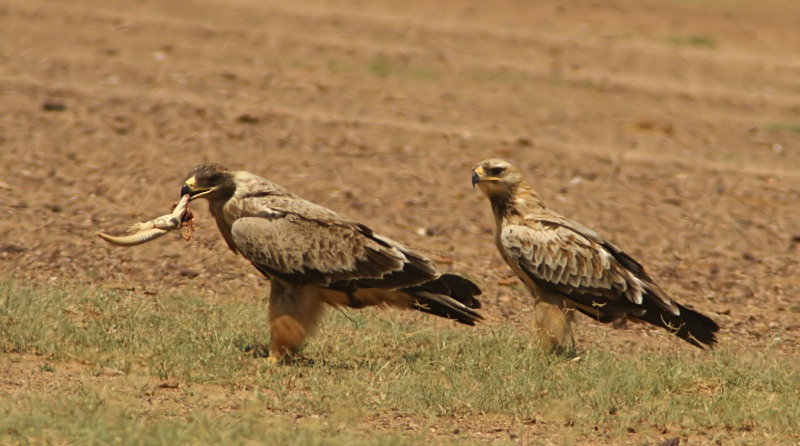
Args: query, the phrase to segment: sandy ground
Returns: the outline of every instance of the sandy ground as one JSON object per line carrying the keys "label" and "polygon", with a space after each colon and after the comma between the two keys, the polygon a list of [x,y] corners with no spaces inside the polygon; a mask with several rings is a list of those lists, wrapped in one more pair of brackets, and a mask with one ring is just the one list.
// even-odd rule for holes
{"label": "sandy ground", "polygon": [[[431,255],[445,268],[471,276],[483,287],[487,330],[508,320],[524,326],[530,314],[529,299],[514,283],[492,244],[493,225],[487,200],[470,186],[470,167],[482,158],[501,157],[517,163],[552,207],[596,229],[643,262],[678,300],[709,314],[722,325],[721,342],[727,349],[770,349],[792,355],[800,342],[800,34],[800,3],[789,1],[654,1],[500,2],[327,0],[296,2],[240,0],[157,1],[87,0],[64,2],[7,0],[0,9],[0,275],[31,284],[68,281],[165,293],[189,286],[206,288],[220,299],[253,298],[266,294],[267,284],[244,260],[229,253],[203,205],[195,208],[197,230],[189,244],[174,235],[135,249],[111,248],[93,235],[99,229],[114,231],[168,212],[191,165],[211,160],[257,173]],[[681,350],[694,355],[694,349],[657,331],[637,325],[618,331],[584,320],[578,335],[584,348]]]}

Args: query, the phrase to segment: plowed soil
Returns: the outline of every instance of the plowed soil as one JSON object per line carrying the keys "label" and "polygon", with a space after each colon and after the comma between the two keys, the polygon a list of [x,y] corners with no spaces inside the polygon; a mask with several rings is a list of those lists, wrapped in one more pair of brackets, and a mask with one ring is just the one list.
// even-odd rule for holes
{"label": "plowed soil", "polygon": [[[191,166],[208,160],[254,172],[426,253],[447,269],[468,275],[483,287],[487,330],[508,322],[525,326],[531,314],[528,299],[492,246],[493,223],[487,199],[470,185],[471,165],[485,158],[504,158],[518,164],[551,207],[597,230],[645,264],[676,299],[712,316],[723,327],[719,341],[726,349],[773,349],[777,354],[796,355],[800,337],[800,3],[786,0],[748,1],[479,2],[326,0],[295,2],[240,0],[155,1],[85,0],[67,2],[7,0],[0,11],[0,275],[32,285],[65,281],[165,293],[185,287],[210,289],[220,299],[254,299],[267,293],[268,285],[246,261],[229,252],[204,206],[194,205],[196,232],[188,244],[175,235],[132,249],[112,248],[94,235],[96,230],[121,231],[132,223],[168,213]],[[659,331],[636,325],[617,330],[583,319],[578,334],[582,348],[675,350],[693,356],[695,349]]]}

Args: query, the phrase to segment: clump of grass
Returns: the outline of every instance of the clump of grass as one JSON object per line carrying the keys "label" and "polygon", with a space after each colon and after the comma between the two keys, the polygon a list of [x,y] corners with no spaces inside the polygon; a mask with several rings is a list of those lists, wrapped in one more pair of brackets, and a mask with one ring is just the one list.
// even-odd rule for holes
{"label": "clump of grass", "polygon": [[368,69],[370,73],[378,76],[385,77],[393,73],[396,69],[395,65],[390,58],[386,57],[385,55],[379,54],[373,58],[369,63]]}
{"label": "clump of grass", "polygon": [[371,59],[368,64],[368,72],[376,76],[384,77],[393,76],[399,76],[409,78],[413,78],[425,80],[436,80],[440,78],[440,74],[435,70],[429,67],[408,65],[404,63],[398,63],[392,58],[383,54],[378,54]]}
{"label": "clump of grass", "polygon": [[663,40],[667,43],[680,46],[689,46],[699,48],[703,48],[714,49],[718,47],[718,44],[715,38],[711,36],[702,34],[690,34],[688,35],[672,35],[666,36]]}
{"label": "clump of grass", "polygon": [[345,63],[339,59],[331,58],[326,63],[326,67],[329,73],[340,73],[345,71]]}
{"label": "clump of grass", "polygon": [[520,86],[531,82],[532,75],[521,70],[503,67],[495,67],[491,68],[475,68],[467,70],[460,75],[468,80],[483,83],[490,82],[507,83],[513,86]]}
{"label": "clump of grass", "polygon": [[[0,426],[0,437],[4,429],[50,441],[83,441],[84,423],[121,435],[134,430],[144,442],[169,430],[188,435],[190,425],[242,440],[277,430],[275,435],[308,436],[313,440],[296,444],[315,444],[316,433],[282,425],[257,426],[255,419],[282,416],[321,417],[321,421],[345,420],[344,436],[370,430],[359,427],[360,421],[378,416],[412,416],[419,424],[493,414],[528,422],[556,423],[581,438],[601,429],[609,438],[623,438],[631,432],[705,432],[716,438],[754,438],[787,441],[800,435],[800,376],[796,358],[779,358],[763,352],[742,355],[731,350],[691,357],[660,353],[633,355],[591,351],[577,361],[541,351],[527,335],[507,326],[491,332],[438,324],[423,315],[400,316],[389,311],[331,312],[304,351],[306,359],[276,367],[249,353],[247,347],[266,342],[267,323],[264,302],[215,304],[186,296],[144,296],[134,293],[82,288],[27,288],[5,283],[0,286],[0,352],[36,353],[49,359],[47,373],[58,373],[59,361],[74,361],[113,371],[132,381],[137,372],[160,379],[175,379],[192,386],[248,389],[248,397],[238,403],[241,409],[231,415],[177,420],[161,417],[136,421],[125,418],[141,404],[142,395],[134,390],[126,397],[100,394],[75,401],[72,395],[29,395],[30,405],[6,401],[0,415],[11,416],[20,427]],[[216,442],[218,437],[188,437],[187,442]],[[41,425],[57,426],[53,437],[45,437]],[[393,442],[398,438],[367,435],[371,440]],[[39,400],[53,399],[55,406],[38,406]],[[114,410],[93,411],[114,401]]]}
{"label": "clump of grass", "polygon": [[75,358],[124,372],[129,370],[133,364],[147,367],[152,374],[164,378],[176,378],[205,381],[229,378],[244,366],[242,352],[245,347],[263,342],[266,336],[267,318],[262,304],[256,302],[251,305],[230,304],[222,307],[188,296],[153,297],[111,290],[68,287],[37,289],[6,284],[0,285],[0,351],[31,353],[48,356],[56,360]]}
{"label": "clump of grass", "polygon": [[800,134],[800,122],[777,122],[761,125],[760,127],[767,131],[776,132],[783,132],[796,133]]}
{"label": "clump of grass", "polygon": [[18,401],[0,400],[0,443],[7,444],[141,444],[233,444],[321,445],[399,446],[410,443],[397,435],[342,431],[339,426],[323,421],[296,423],[281,419],[264,419],[264,414],[253,410],[243,410],[235,416],[220,416],[214,408],[204,407],[196,408],[184,419],[156,414],[142,416],[132,407],[114,402],[113,398],[88,393],[76,396],[28,396]]}

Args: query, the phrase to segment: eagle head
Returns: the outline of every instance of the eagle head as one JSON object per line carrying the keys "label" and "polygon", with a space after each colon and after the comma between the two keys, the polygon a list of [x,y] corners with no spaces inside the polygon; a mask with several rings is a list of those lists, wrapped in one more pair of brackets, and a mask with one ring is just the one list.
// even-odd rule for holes
{"label": "eagle head", "polygon": [[208,162],[196,166],[191,169],[181,189],[181,195],[189,195],[191,200],[203,197],[211,201],[226,198],[232,196],[236,186],[234,180],[234,172],[219,163]]}
{"label": "eagle head", "polygon": [[522,175],[516,167],[506,161],[499,159],[487,159],[476,164],[473,169],[472,174],[472,183],[473,187],[477,185],[484,193],[490,196],[501,194],[506,194],[517,186],[522,180]]}

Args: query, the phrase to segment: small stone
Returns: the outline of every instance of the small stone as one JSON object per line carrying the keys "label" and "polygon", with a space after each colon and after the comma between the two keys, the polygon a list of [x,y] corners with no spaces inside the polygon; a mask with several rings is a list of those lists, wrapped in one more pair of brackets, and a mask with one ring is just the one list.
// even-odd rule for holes
{"label": "small stone", "polygon": [[27,248],[18,245],[12,244],[3,244],[5,245],[0,245],[0,253],[4,253],[13,254],[21,253],[27,251]]}
{"label": "small stone", "polygon": [[66,110],[66,104],[62,101],[58,99],[48,98],[42,104],[42,109],[47,112],[58,112]]}
{"label": "small stone", "polygon": [[244,124],[256,124],[260,121],[259,117],[249,113],[245,113],[240,115],[236,118],[237,123],[238,122]]}
{"label": "small stone", "polygon": [[517,138],[516,142],[519,146],[528,147],[533,146],[533,141],[531,137],[527,136],[519,136],[521,137]]}
{"label": "small stone", "polygon": [[181,269],[179,272],[180,275],[188,278],[193,279],[199,276],[200,274],[198,271],[190,269]]}

